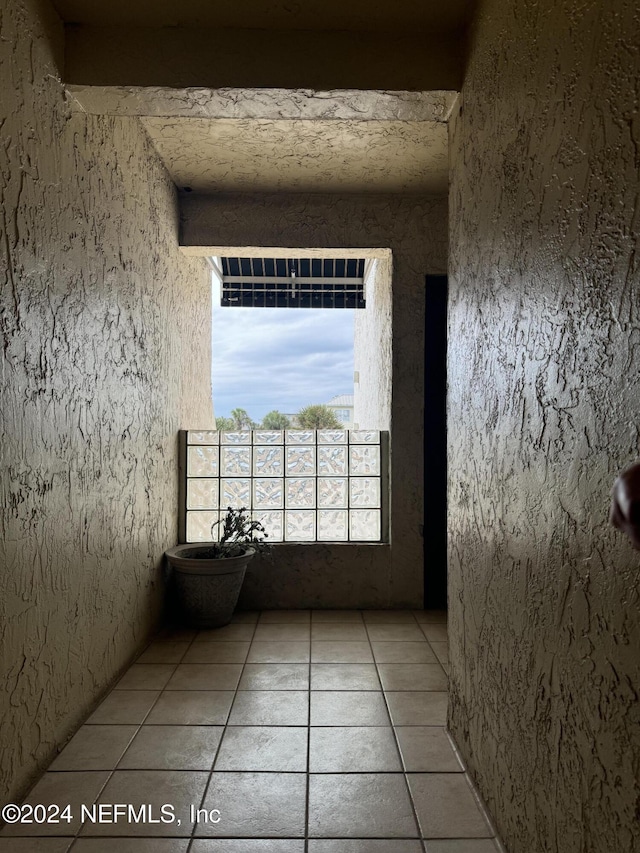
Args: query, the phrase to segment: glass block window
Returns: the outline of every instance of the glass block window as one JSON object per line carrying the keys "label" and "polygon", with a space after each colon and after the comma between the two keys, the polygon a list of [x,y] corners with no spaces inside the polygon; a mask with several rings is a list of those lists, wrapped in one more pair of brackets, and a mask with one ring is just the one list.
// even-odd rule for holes
{"label": "glass block window", "polygon": [[253,518],[263,522],[271,542],[380,542],[384,535],[384,490],[383,486],[385,434],[377,430],[316,430],[190,431],[181,433],[181,453],[183,472],[180,540],[188,542],[210,541],[219,535],[218,528],[211,532],[211,525],[224,515],[227,507],[249,509]]}
{"label": "glass block window", "polygon": [[255,478],[253,481],[253,497],[252,508],[257,509],[282,508],[284,505],[284,480],[277,478]]}
{"label": "glass block window", "polygon": [[212,532],[212,526],[219,520],[219,513],[207,511],[191,511],[187,513],[186,526],[186,537],[188,542],[202,542],[211,541],[218,538],[218,527],[213,527],[213,535]]}
{"label": "glass block window", "polygon": [[318,506],[323,507],[341,507],[348,508],[348,478],[323,477],[319,477],[317,482],[318,500]]}
{"label": "glass block window", "polygon": [[348,515],[347,510],[325,510],[323,509],[318,511],[318,518],[317,537],[318,541],[348,541]]}
{"label": "glass block window", "polygon": [[318,449],[318,474],[323,476],[342,475],[347,475],[347,446],[320,446]]}
{"label": "glass block window", "polygon": [[220,506],[223,510],[230,506],[236,508],[245,507],[249,508],[251,505],[251,480],[248,478],[238,478],[234,479],[220,479]]}
{"label": "glass block window", "polygon": [[221,448],[220,469],[221,476],[251,476],[251,447],[234,447],[224,446]]}
{"label": "glass block window", "polygon": [[209,478],[197,478],[193,477],[188,479],[187,484],[187,510],[208,509],[218,509],[219,491],[217,479]]}
{"label": "glass block window", "polygon": [[307,475],[314,476],[316,471],[316,447],[302,447],[290,446],[286,448],[286,474],[290,476]]}
{"label": "glass block window", "polygon": [[282,447],[268,446],[256,446],[254,449],[254,476],[269,477],[283,476],[284,472],[284,452]]}
{"label": "glass block window", "polygon": [[189,447],[187,453],[187,473],[189,477],[213,477],[218,476],[218,471],[219,449],[217,446],[197,446],[193,447]]}

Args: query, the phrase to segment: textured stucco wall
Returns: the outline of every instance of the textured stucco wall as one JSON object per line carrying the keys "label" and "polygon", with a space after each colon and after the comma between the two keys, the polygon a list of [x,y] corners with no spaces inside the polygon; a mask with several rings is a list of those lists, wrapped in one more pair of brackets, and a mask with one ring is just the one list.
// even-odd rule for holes
{"label": "textured stucco wall", "polygon": [[392,301],[391,504],[391,546],[316,545],[275,547],[278,553],[272,565],[257,566],[245,583],[242,602],[247,606],[276,607],[383,607],[422,606],[423,561],[421,536],[423,477],[423,362],[425,273],[442,271],[446,268],[447,198],[432,196],[404,198],[398,196],[276,195],[245,195],[183,196],[181,244],[195,251],[215,251],[215,247],[361,248],[368,249],[390,248],[393,256]]}
{"label": "textured stucco wall", "polygon": [[473,51],[452,136],[449,385],[449,446],[451,729],[493,813],[510,853],[630,853],[640,848],[637,808],[640,761],[640,680],[639,555],[607,523],[609,492],[616,472],[640,454],[640,284],[638,275],[640,135],[638,116],[640,17],[633,0],[507,0],[487,0],[478,22]]}
{"label": "textured stucco wall", "polygon": [[1,0],[0,71],[3,80],[0,159],[1,397],[0,405],[2,494],[0,598],[0,801],[19,795],[139,646],[157,618],[161,602],[161,557],[177,536],[177,429],[191,422],[210,423],[210,295],[203,261],[183,258],[177,246],[178,217],[175,190],[136,120],[70,115],[57,74],[63,27],[45,6],[38,13],[35,3]]}
{"label": "textured stucco wall", "polygon": [[392,379],[392,258],[377,258],[366,285],[366,309],[356,311],[354,321],[354,370],[359,379],[354,384],[354,421],[358,428],[389,430],[391,421]]}

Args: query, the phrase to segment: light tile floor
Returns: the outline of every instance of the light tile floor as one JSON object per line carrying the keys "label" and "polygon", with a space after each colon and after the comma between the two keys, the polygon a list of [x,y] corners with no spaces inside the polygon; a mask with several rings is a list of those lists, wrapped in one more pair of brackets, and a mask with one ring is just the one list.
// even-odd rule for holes
{"label": "light tile floor", "polygon": [[45,822],[7,826],[0,832],[0,850],[9,853],[308,853],[498,853],[501,848],[446,732],[447,649],[446,614],[433,611],[269,611],[237,614],[232,624],[217,630],[164,632],[148,647],[63,750],[28,796],[27,803],[71,807],[54,822],[55,808],[32,816]]}

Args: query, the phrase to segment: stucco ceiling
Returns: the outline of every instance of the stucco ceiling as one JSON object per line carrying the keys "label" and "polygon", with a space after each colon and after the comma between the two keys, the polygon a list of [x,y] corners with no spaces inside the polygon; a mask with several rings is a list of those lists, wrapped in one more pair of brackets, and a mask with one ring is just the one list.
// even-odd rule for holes
{"label": "stucco ceiling", "polygon": [[177,185],[204,192],[219,191],[257,192],[281,191],[296,192],[445,192],[447,187],[447,125],[440,122],[347,121],[323,120],[310,121],[288,120],[223,119],[219,120],[172,118],[142,118],[143,125]]}
{"label": "stucco ceiling", "polygon": [[452,31],[461,28],[468,22],[475,0],[394,0],[348,0],[244,0],[152,0],[53,0],[54,5],[65,22],[101,26],[125,24],[136,26],[154,26],[159,27],[192,26],[216,28],[235,28],[350,31],[407,33]]}

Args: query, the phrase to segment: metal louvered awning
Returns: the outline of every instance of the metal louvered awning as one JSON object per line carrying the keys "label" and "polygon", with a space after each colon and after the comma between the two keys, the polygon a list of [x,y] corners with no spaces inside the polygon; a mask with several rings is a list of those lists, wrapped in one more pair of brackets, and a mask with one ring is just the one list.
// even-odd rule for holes
{"label": "metal louvered awning", "polygon": [[365,287],[366,259],[348,258],[298,258],[224,257],[213,261],[212,266],[221,282],[221,305],[236,307],[334,308],[365,308]]}

